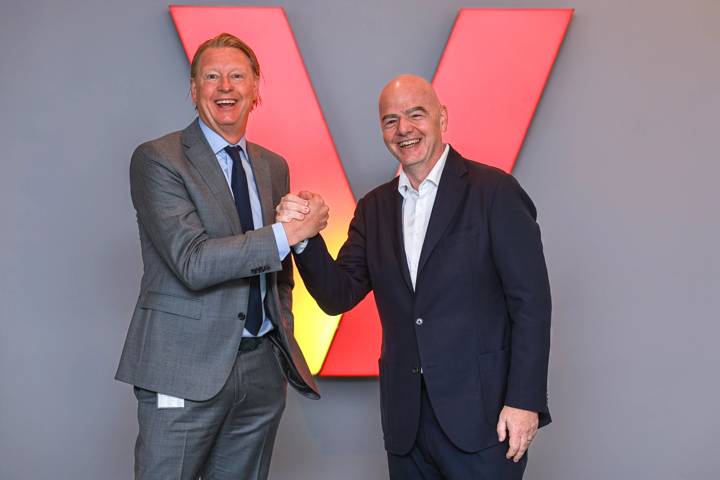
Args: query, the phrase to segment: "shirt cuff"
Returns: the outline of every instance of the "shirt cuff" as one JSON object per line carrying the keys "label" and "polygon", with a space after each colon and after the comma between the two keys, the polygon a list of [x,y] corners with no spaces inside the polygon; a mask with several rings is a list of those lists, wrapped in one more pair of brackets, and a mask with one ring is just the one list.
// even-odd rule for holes
{"label": "shirt cuff", "polygon": [[309,239],[305,239],[293,246],[292,247],[292,248],[295,253],[296,254],[300,254],[304,251],[308,244]]}
{"label": "shirt cuff", "polygon": [[272,225],[273,232],[275,237],[276,243],[278,249],[279,257],[280,261],[283,261],[290,252],[290,247],[282,224],[278,222]]}

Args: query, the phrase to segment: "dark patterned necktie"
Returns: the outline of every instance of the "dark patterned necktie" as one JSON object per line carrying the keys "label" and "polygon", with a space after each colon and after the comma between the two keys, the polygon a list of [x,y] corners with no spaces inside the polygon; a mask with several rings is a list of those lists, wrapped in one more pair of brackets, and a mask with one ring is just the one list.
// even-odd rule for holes
{"label": "dark patterned necktie", "polygon": [[[240,151],[242,147],[236,146],[227,146],[224,150],[229,154],[233,161],[231,180],[231,186],[234,196],[235,204],[243,231],[247,232],[255,229],[249,197],[249,190],[245,171],[242,164]],[[259,276],[250,277],[250,289],[247,313],[245,327],[252,335],[256,335],[260,329],[263,319]]]}

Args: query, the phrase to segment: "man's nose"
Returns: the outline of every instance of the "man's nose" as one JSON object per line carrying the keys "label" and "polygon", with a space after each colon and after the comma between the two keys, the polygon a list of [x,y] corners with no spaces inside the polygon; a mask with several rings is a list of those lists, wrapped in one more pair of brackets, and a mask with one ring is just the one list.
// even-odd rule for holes
{"label": "man's nose", "polygon": [[412,128],[411,124],[408,120],[401,116],[398,121],[398,133],[403,135],[411,132]]}
{"label": "man's nose", "polygon": [[232,84],[227,76],[223,76],[219,85],[220,90],[223,91],[228,91],[232,90]]}

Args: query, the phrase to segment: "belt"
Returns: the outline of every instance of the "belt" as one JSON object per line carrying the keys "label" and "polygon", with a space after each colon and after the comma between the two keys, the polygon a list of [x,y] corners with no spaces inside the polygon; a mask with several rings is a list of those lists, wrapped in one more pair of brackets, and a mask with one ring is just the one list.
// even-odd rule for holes
{"label": "belt", "polygon": [[239,346],[239,352],[247,352],[252,351],[259,347],[262,342],[266,340],[266,336],[259,337],[243,337]]}

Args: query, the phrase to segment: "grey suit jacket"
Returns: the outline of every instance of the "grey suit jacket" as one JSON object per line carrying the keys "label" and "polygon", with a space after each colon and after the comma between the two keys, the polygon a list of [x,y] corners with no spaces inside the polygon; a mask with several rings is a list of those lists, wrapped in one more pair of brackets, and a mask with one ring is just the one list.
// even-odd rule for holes
{"label": "grey suit jacket", "polygon": [[264,307],[275,328],[272,338],[278,359],[291,385],[306,396],[319,399],[319,392],[293,335],[293,317],[291,309],[293,280],[290,255],[281,264],[271,225],[274,221],[274,207],[289,190],[288,166],[283,158],[251,142],[247,147],[262,205],[264,227],[243,233],[231,192],[216,159],[196,120],[186,129],[140,145],[132,155],[130,170],[131,195],[137,216],[144,269],[139,295],[115,378],[145,389],[200,402],[215,396],[226,382],[236,358],[243,331],[249,292],[249,277],[263,273],[267,274],[267,290]]}

